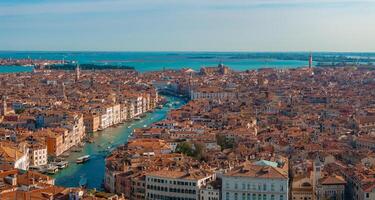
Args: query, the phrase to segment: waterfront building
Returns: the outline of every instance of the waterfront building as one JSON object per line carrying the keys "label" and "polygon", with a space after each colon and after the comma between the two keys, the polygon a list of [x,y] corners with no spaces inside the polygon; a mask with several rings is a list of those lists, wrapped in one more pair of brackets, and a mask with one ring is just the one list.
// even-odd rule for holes
{"label": "waterfront building", "polygon": [[196,200],[200,199],[199,193],[201,188],[209,182],[215,179],[215,175],[213,173],[207,172],[203,170],[191,171],[188,170],[186,171],[178,169],[170,169],[168,170],[162,170],[151,172],[146,174],[146,198],[144,198],[148,200],[167,199],[175,199]]}
{"label": "waterfront building", "polygon": [[48,155],[47,152],[47,145],[37,142],[31,142],[33,143],[29,144],[29,150],[30,166],[42,166],[47,164]]}
{"label": "waterfront building", "polygon": [[119,104],[114,104],[113,107],[113,125],[119,124],[121,121],[121,105]]}
{"label": "waterfront building", "polygon": [[279,163],[268,161],[263,160],[253,163],[246,162],[241,166],[235,168],[222,176],[222,199],[225,200],[255,199],[274,200],[287,200],[288,198],[289,188],[288,184],[289,180],[287,163]]}
{"label": "waterfront building", "polygon": [[96,114],[89,113],[85,113],[84,116],[84,124],[86,133],[92,133],[98,131],[100,124],[100,116]]}
{"label": "waterfront building", "polygon": [[131,119],[135,117],[135,106],[134,102],[130,101],[127,101],[127,119]]}
{"label": "waterfront building", "polygon": [[65,142],[68,140],[65,140],[65,136],[63,136],[68,134],[68,130],[67,129],[59,128],[57,129],[46,129],[40,130],[34,134],[36,134],[45,137],[45,141],[47,146],[47,151],[48,155],[55,156],[60,156],[66,150],[66,146]]}
{"label": "waterfront building", "polygon": [[120,121],[122,122],[126,122],[124,121],[128,120],[128,104],[125,102],[124,102],[120,104]]}

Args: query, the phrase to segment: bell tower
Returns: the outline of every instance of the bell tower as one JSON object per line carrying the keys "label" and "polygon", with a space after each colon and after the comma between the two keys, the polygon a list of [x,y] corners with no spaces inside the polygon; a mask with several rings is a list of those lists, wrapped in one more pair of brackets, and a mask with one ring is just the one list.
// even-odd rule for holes
{"label": "bell tower", "polygon": [[75,70],[75,77],[76,75],[75,79],[77,83],[78,82],[80,78],[80,67],[78,63]]}
{"label": "bell tower", "polygon": [[7,97],[5,96],[2,97],[0,112],[0,116],[3,116],[7,114],[7,105],[6,101]]}
{"label": "bell tower", "polygon": [[314,161],[313,166],[313,175],[312,173],[313,177],[312,176],[313,180],[313,188],[315,192],[318,185],[318,182],[321,177],[321,173],[323,165],[321,161],[320,160],[319,156],[318,155]]}

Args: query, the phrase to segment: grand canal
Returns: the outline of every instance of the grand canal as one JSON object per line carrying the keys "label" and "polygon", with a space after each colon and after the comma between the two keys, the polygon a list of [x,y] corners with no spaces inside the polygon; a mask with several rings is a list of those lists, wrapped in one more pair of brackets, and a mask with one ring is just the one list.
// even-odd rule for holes
{"label": "grand canal", "polygon": [[[69,167],[60,171],[54,175],[56,185],[68,187],[78,187],[81,179],[87,180],[87,187],[92,188],[101,189],[105,170],[105,158],[108,153],[118,146],[127,142],[128,138],[134,129],[137,128],[147,127],[153,123],[165,119],[169,111],[180,107],[186,103],[185,101],[177,97],[165,96],[168,102],[173,104],[170,106],[164,106],[162,109],[158,109],[153,112],[149,113],[143,118],[141,120],[128,122],[120,126],[106,129],[106,130],[94,133],[95,142],[86,144],[81,152],[71,152],[69,157],[67,159],[69,162]],[[83,155],[90,155],[91,159],[87,162],[83,164],[76,164],[75,159]]]}

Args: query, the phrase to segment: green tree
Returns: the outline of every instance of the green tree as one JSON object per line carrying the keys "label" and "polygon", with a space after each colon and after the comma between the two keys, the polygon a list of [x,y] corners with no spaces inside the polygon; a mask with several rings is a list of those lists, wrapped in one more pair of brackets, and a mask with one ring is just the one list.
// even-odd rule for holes
{"label": "green tree", "polygon": [[218,145],[221,146],[221,149],[233,148],[235,143],[233,139],[229,139],[225,137],[225,136],[221,134],[217,134],[216,136],[216,140]]}
{"label": "green tree", "polygon": [[192,145],[188,142],[181,142],[183,143],[179,143],[176,147],[176,152],[181,153],[182,153],[188,156],[192,156],[194,155],[194,151]]}

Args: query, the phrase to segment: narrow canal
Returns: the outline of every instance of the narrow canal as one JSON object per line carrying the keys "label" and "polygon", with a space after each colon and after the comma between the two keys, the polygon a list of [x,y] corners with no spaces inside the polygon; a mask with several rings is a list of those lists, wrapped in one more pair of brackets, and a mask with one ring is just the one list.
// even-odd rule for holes
{"label": "narrow canal", "polygon": [[[87,187],[90,188],[102,189],[102,185],[105,169],[105,157],[114,149],[118,146],[127,142],[127,140],[134,128],[141,128],[146,127],[154,123],[165,119],[169,111],[183,106],[186,102],[181,98],[169,96],[164,96],[168,102],[172,103],[172,106],[165,106],[161,109],[157,109],[153,112],[147,114],[145,117],[138,121],[131,121],[117,127],[109,128],[101,132],[94,133],[95,141],[94,143],[86,143],[86,144],[81,152],[71,152],[69,157],[65,160],[69,161],[69,167],[60,171],[54,175],[56,185],[67,187],[78,187],[81,179],[87,179]],[[87,162],[83,164],[75,164],[75,159],[83,155],[90,155],[91,159]]]}

